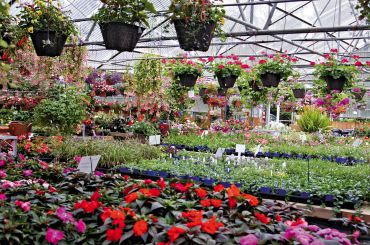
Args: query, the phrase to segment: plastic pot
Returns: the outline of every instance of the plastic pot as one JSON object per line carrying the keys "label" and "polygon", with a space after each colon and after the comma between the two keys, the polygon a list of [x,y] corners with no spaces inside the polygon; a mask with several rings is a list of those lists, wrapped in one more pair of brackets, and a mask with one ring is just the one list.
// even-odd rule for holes
{"label": "plastic pot", "polygon": [[132,52],[135,48],[139,40],[145,29],[145,28],[134,25],[124,23],[120,22],[111,22],[107,23],[99,23],[106,49],[112,50],[123,51],[127,51]]}
{"label": "plastic pot", "polygon": [[[55,57],[60,56],[63,50],[67,37],[66,35],[61,34],[54,31],[36,31],[30,35],[32,40],[33,45],[38,56],[42,56]],[[50,40],[50,44],[46,44],[47,40]]]}
{"label": "plastic pot", "polygon": [[174,24],[180,46],[180,48],[186,51],[201,51],[205,52],[208,51],[211,42],[213,37],[214,31],[216,27],[216,22],[209,22],[191,21],[193,22],[182,20],[173,20]]}
{"label": "plastic pot", "polygon": [[219,84],[221,88],[230,88],[234,87],[235,83],[238,78],[238,76],[233,76],[235,75],[224,77],[218,74],[216,74]]}
{"label": "plastic pot", "polygon": [[197,75],[189,74],[182,74],[178,76],[180,85],[181,85],[185,87],[194,87],[198,78],[198,76]]}
{"label": "plastic pot", "polygon": [[294,96],[294,97],[298,99],[306,97],[305,96],[305,89],[292,89]]}
{"label": "plastic pot", "polygon": [[258,81],[256,81],[250,80],[252,81],[248,81],[249,87],[254,91],[261,91],[261,90],[258,85],[257,82]]}
{"label": "plastic pot", "polygon": [[266,74],[261,74],[261,76],[260,77],[264,87],[278,87],[279,84],[281,80],[280,74],[268,73],[264,73]]}
{"label": "plastic pot", "polygon": [[18,121],[14,121],[9,124],[9,131],[11,135],[16,136],[28,135],[31,131],[32,127],[32,124],[31,123],[27,123]]}
{"label": "plastic pot", "polygon": [[346,78],[344,77],[340,77],[336,79],[331,76],[326,76],[328,77],[323,77],[323,79],[327,84],[327,89],[331,91],[333,90],[342,91],[346,82]]}

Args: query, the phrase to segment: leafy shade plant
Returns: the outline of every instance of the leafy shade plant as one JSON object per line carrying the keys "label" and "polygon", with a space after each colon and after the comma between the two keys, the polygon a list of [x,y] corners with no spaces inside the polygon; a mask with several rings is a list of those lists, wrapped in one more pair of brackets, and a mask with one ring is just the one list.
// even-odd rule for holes
{"label": "leafy shade plant", "polygon": [[[20,23],[20,27],[32,34],[36,31],[53,31],[60,35],[61,34],[68,36],[76,33],[75,27],[71,19],[65,15],[60,8],[60,4],[58,1],[52,0],[47,1],[43,0],[36,0],[34,4],[29,4],[25,5],[21,11],[19,16],[21,20]],[[59,6],[55,6],[56,3]]]}
{"label": "leafy shade plant", "polygon": [[316,108],[307,106],[306,108],[305,106],[303,113],[302,113],[300,118],[297,122],[302,131],[310,133],[321,131],[325,131],[328,130],[330,124],[330,120],[328,116],[325,114],[323,114],[321,110]]}
{"label": "leafy shade plant", "polygon": [[106,5],[99,9],[98,13],[93,16],[92,19],[100,23],[118,22],[123,23],[135,25],[136,24],[143,24],[149,27],[148,17],[148,13],[156,13],[154,5],[148,0],[102,0],[100,1]]}

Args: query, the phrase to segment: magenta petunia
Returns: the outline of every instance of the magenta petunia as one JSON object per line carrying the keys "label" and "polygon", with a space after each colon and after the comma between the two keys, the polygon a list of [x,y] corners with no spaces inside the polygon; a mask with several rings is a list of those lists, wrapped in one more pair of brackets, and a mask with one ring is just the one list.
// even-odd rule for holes
{"label": "magenta petunia", "polygon": [[46,232],[46,234],[45,239],[50,243],[55,245],[59,243],[58,242],[64,238],[64,232],[59,230],[53,229],[49,227]]}

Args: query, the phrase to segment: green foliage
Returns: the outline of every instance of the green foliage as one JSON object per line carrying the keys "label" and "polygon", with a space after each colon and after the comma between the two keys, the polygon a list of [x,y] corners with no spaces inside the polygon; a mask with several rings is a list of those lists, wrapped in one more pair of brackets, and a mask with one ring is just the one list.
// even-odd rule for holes
{"label": "green foliage", "polygon": [[134,80],[132,86],[134,92],[140,96],[147,94],[150,92],[154,92],[154,93],[158,92],[162,85],[163,81],[162,77],[163,67],[161,61],[157,59],[149,59],[157,56],[149,55],[145,55],[143,60],[138,61],[135,65],[134,70]]}
{"label": "green foliage", "polygon": [[212,65],[212,69],[211,69],[215,74],[215,76],[216,78],[221,77],[225,77],[234,76],[239,77],[244,71],[239,64],[234,64],[236,63],[229,64],[226,62],[217,62]]}
{"label": "green foliage", "polygon": [[367,22],[370,23],[370,0],[358,0],[358,4],[356,6],[356,10],[357,8],[360,12],[360,16],[359,19],[366,19]]}
{"label": "green foliage", "polygon": [[7,124],[11,122],[12,121],[17,121],[32,122],[33,113],[30,111],[18,111],[11,109],[0,109],[0,124]]}
{"label": "green foliage", "polygon": [[188,107],[190,103],[190,99],[188,96],[188,92],[189,88],[181,85],[176,81],[172,81],[169,88],[166,91],[166,97],[172,111],[179,111],[177,110],[184,111]]}
{"label": "green foliage", "polygon": [[155,124],[148,122],[144,121],[138,122],[140,121],[136,122],[131,126],[127,127],[127,132],[131,132],[139,134],[142,134],[146,136],[155,135],[157,135],[159,132],[158,128],[155,125]]}
{"label": "green foliage", "polygon": [[53,133],[72,134],[74,133],[78,124],[86,117],[87,109],[86,95],[80,93],[74,88],[68,88],[65,92],[61,94],[56,98],[49,98],[44,100],[35,108],[34,115],[34,122],[39,126],[45,127],[49,131]]}
{"label": "green foliage", "polygon": [[290,57],[284,57],[280,54],[276,54],[273,58],[269,58],[264,60],[260,60],[259,64],[255,67],[258,76],[260,76],[267,73],[279,74],[283,80],[287,80],[288,78],[289,77],[294,75],[292,64],[289,58]]}
{"label": "green foliage", "polygon": [[99,9],[98,13],[93,16],[92,19],[98,22],[103,23],[116,22],[120,22],[128,24],[143,24],[149,27],[148,16],[148,12],[152,13],[156,13],[154,5],[148,0],[101,0],[105,5]]}
{"label": "green foliage", "polygon": [[[35,31],[46,31],[48,30],[57,32],[59,34],[63,34],[67,36],[71,34],[76,34],[76,29],[70,17],[66,16],[60,8],[60,3],[54,0],[47,1],[45,0],[37,0],[34,5],[29,4],[24,6],[24,7],[21,11],[19,16],[21,20],[19,26],[29,33],[33,33]],[[58,4],[58,6],[54,6],[53,2]],[[50,6],[48,5],[50,1]]]}
{"label": "green foliage", "polygon": [[204,66],[203,64],[196,62],[194,62],[185,58],[181,59],[164,60],[163,62],[166,63],[166,68],[167,68],[166,72],[172,76],[174,80],[178,80],[179,76],[189,74],[196,76],[202,76],[202,73]]}
{"label": "green foliage", "polygon": [[[236,83],[238,87],[239,89],[240,87],[240,93],[242,97],[241,102],[247,107],[252,107],[266,102],[267,100],[267,96],[268,88],[264,87],[263,86],[257,73],[255,69],[250,72],[243,72],[239,78],[238,78]],[[259,89],[258,91],[255,91],[252,87],[254,83]]]}
{"label": "green foliage", "polygon": [[324,113],[322,113],[320,109],[317,109],[313,107],[305,107],[303,113],[302,113],[300,118],[297,122],[302,131],[311,133],[313,132],[317,132],[321,130],[324,131],[329,129],[330,121],[329,117]]}

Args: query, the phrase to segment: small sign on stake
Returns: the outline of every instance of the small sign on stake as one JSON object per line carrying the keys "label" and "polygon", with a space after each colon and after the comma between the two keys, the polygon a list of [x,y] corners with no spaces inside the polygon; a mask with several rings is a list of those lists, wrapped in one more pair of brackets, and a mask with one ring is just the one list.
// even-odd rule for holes
{"label": "small sign on stake", "polygon": [[261,150],[262,145],[258,145],[256,150],[254,156],[257,156],[258,153],[262,151]]}
{"label": "small sign on stake", "polygon": [[216,154],[215,153],[215,158],[222,158],[223,155],[225,151],[225,148],[218,148]]}
{"label": "small sign on stake", "polygon": [[90,174],[94,172],[100,160],[101,156],[99,155],[95,156],[86,156],[82,157],[80,161],[78,166],[78,170],[81,172]]}
{"label": "small sign on stake", "polygon": [[153,136],[149,136],[149,145],[159,145],[160,143],[160,137],[162,136],[158,135],[151,135]]}
{"label": "small sign on stake", "polygon": [[246,146],[242,144],[237,144],[236,146],[236,150],[234,150],[238,153],[244,153],[246,150]]}

